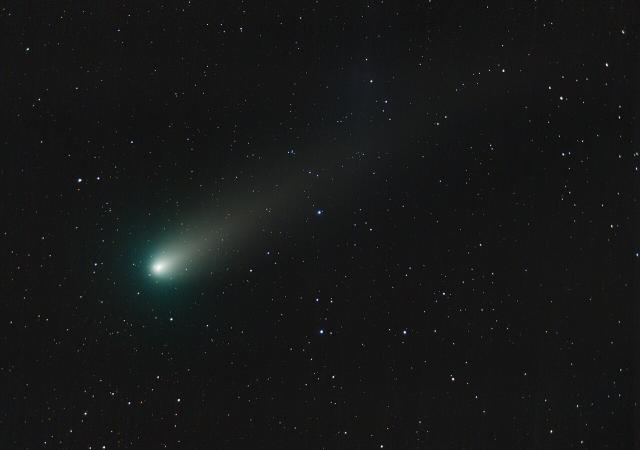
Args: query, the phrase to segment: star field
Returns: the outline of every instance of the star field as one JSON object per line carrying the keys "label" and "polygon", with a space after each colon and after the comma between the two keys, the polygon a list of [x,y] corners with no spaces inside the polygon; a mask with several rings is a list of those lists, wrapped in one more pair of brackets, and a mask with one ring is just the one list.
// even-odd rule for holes
{"label": "star field", "polygon": [[278,2],[190,2],[6,3],[0,6],[4,57],[2,100],[4,118],[0,236],[1,268],[0,449],[628,449],[640,447],[637,391],[640,239],[638,224],[638,77],[637,6],[632,2]]}

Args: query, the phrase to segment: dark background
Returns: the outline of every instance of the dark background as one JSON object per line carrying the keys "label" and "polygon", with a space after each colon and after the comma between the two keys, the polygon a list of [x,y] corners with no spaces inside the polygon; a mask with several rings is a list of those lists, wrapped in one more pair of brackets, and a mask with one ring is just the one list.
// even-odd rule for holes
{"label": "dark background", "polygon": [[[0,94],[3,115],[0,222],[0,447],[4,449],[77,448],[196,449],[630,449],[639,444],[634,377],[637,348],[639,236],[638,232],[637,15],[633,1],[365,2],[191,2],[6,2],[0,7],[2,60]],[[150,253],[161,240],[185,231],[185,218],[233,208],[238,195],[256,206],[250,230],[224,248],[219,261],[204,261],[206,275],[177,282],[158,282],[147,276]],[[278,192],[287,192],[285,206],[263,213]]]}

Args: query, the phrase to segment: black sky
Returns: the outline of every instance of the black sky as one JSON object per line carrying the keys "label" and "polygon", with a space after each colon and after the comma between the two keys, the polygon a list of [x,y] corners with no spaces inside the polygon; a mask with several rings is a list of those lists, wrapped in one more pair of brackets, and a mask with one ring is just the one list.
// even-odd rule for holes
{"label": "black sky", "polygon": [[[0,447],[10,449],[161,449],[629,449],[640,444],[637,389],[640,234],[638,230],[638,10],[632,1],[374,2],[7,2],[0,7],[2,61],[0,93],[3,115],[0,222],[0,356]],[[148,274],[153,255],[166,242],[232,216],[244,221],[191,278],[161,281]]]}

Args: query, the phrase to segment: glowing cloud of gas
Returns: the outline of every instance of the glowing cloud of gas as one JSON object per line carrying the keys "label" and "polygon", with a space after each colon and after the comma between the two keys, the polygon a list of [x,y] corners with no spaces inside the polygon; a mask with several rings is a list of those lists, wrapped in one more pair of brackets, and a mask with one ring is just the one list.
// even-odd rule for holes
{"label": "glowing cloud of gas", "polygon": [[227,213],[222,219],[214,220],[206,215],[199,219],[194,219],[194,225],[190,226],[183,225],[159,245],[156,252],[152,254],[148,267],[149,275],[157,279],[172,280],[182,279],[195,274],[213,271],[212,262],[223,258],[223,246],[230,237],[240,238],[243,230],[251,229],[259,219],[258,217],[252,218],[250,214],[236,216]]}
{"label": "glowing cloud of gas", "polygon": [[213,196],[213,201],[202,203],[176,227],[167,231],[158,242],[147,263],[148,275],[158,281],[183,279],[197,275],[211,275],[221,270],[226,258],[235,253],[238,249],[256,242],[260,236],[271,231],[279,233],[278,222],[323,216],[324,208],[313,199],[323,198],[332,193],[344,198],[354,192],[368,165],[364,152],[355,152],[343,147],[339,149],[335,144],[332,152],[317,150],[304,161],[299,160],[276,164],[266,171],[269,175],[258,179],[249,176],[243,181],[234,181],[235,189],[218,189],[219,194]]}
{"label": "glowing cloud of gas", "polygon": [[[315,181],[308,173],[298,170],[296,175],[286,177],[286,187],[269,180],[261,184],[254,179],[249,192],[229,192],[217,199],[217,206],[212,205],[190,215],[178,226],[164,234],[158,242],[147,263],[148,275],[158,281],[165,280],[177,280],[204,274],[213,274],[218,271],[226,258],[241,247],[249,244],[281,217],[288,217],[297,205],[301,205],[301,200],[307,198],[308,189]],[[304,207],[308,215],[310,207]],[[267,187],[258,189],[260,185]]]}

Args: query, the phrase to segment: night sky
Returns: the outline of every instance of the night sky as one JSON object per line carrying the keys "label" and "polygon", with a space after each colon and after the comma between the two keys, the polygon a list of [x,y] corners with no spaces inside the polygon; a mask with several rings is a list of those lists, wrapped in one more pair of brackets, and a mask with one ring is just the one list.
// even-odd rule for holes
{"label": "night sky", "polygon": [[0,89],[3,116],[0,221],[0,449],[630,449],[640,445],[637,398],[640,237],[638,226],[639,168],[637,9],[633,1],[390,1],[191,1],[177,2],[4,2],[0,7],[3,59]]}

